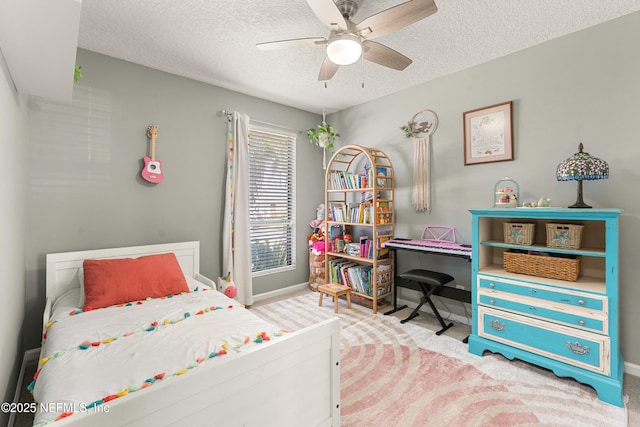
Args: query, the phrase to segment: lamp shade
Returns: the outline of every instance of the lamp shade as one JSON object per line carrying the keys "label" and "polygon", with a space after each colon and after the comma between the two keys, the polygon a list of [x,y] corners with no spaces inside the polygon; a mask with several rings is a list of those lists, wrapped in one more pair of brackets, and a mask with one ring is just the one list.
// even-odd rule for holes
{"label": "lamp shade", "polygon": [[556,171],[557,180],[561,181],[574,180],[588,180],[607,179],[609,175],[609,167],[606,161],[592,156],[588,152],[583,152],[584,147],[582,143],[579,144],[579,151],[558,165]]}
{"label": "lamp shade", "polygon": [[578,180],[578,199],[575,204],[568,207],[573,208],[590,208],[591,206],[585,204],[582,197],[582,180],[592,180],[607,179],[609,176],[609,167],[606,161],[592,156],[588,153],[583,151],[584,147],[582,143],[579,144],[579,152],[573,155],[559,164],[556,169],[556,176],[558,181]]}
{"label": "lamp shade", "polygon": [[361,43],[358,36],[351,34],[337,34],[329,40],[326,51],[330,61],[338,65],[349,65],[355,63],[360,58],[362,51]]}

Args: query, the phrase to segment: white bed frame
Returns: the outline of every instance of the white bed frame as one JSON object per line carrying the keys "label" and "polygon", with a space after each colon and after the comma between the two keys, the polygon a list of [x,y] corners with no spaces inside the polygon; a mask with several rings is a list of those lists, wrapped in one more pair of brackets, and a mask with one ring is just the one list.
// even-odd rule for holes
{"label": "white bed frame", "polygon": [[[333,318],[256,347],[240,356],[198,370],[102,405],[105,412],[78,413],[57,422],[51,426],[162,426],[173,425],[208,426],[212,425],[237,426],[340,426],[339,393],[339,319]],[[78,273],[84,259],[100,259],[132,257],[170,252],[175,253],[184,273],[214,288],[214,282],[199,274],[199,242],[179,243],[48,254],[46,258],[46,283],[47,301],[43,322],[48,322],[53,301],[65,291],[80,286]]]}

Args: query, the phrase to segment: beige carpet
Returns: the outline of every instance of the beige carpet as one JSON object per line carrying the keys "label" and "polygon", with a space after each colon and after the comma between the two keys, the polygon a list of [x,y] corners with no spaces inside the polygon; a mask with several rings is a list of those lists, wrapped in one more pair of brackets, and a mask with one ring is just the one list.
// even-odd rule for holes
{"label": "beige carpet", "polygon": [[[543,426],[627,426],[626,410],[599,401],[594,390],[571,379],[562,379],[543,369],[518,361],[509,361],[500,355],[486,354],[481,358],[468,353],[466,344],[445,335],[437,337],[432,331],[411,322],[401,325],[396,317],[371,314],[371,310],[355,304],[349,311],[344,300],[340,300],[341,338],[341,420],[343,426]],[[333,316],[333,305],[327,297],[323,307],[318,307],[318,294],[311,292],[253,307],[251,311],[275,324],[295,330]]]}

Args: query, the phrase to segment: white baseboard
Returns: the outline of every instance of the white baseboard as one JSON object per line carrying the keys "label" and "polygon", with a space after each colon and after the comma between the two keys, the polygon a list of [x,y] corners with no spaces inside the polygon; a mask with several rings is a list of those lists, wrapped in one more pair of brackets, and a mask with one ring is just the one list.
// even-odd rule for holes
{"label": "white baseboard", "polygon": [[625,362],[624,364],[625,372],[626,373],[633,376],[640,377],[640,365],[634,364],[629,362]]}
{"label": "white baseboard", "polygon": [[293,292],[304,289],[309,289],[309,282],[299,284],[275,290],[254,295],[253,298],[254,302],[256,302],[270,298],[284,295]]}

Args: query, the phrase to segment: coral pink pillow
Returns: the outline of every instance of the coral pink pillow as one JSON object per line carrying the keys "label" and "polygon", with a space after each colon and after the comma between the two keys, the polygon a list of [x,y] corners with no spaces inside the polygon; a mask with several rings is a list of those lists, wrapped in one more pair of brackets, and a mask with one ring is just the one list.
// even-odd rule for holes
{"label": "coral pink pillow", "polygon": [[146,299],[178,294],[189,291],[185,277],[173,252],[136,258],[109,259],[103,260],[84,260],[84,288],[85,296],[84,309],[91,308],[102,308],[117,304]]}

